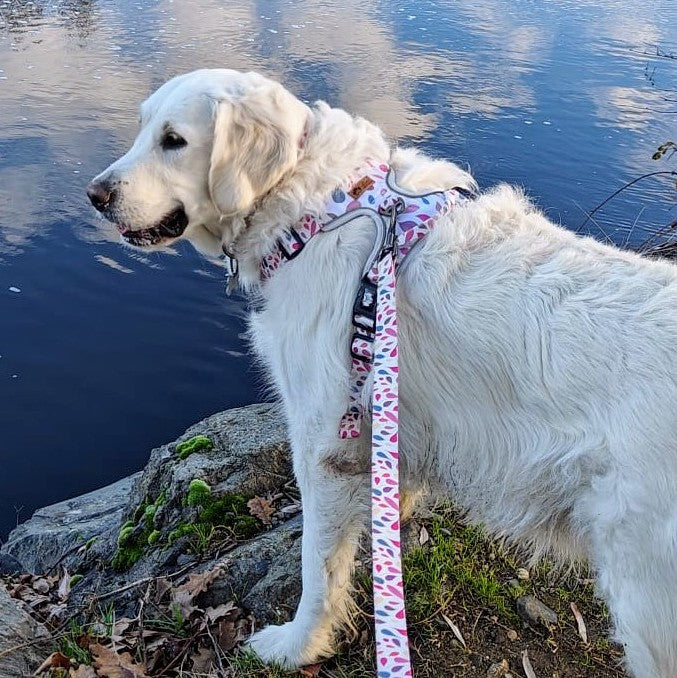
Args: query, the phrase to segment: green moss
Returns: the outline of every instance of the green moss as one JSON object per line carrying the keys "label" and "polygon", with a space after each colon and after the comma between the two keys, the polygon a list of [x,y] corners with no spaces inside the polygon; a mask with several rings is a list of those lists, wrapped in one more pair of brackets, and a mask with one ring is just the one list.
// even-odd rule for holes
{"label": "green moss", "polygon": [[209,450],[213,449],[213,443],[207,436],[201,435],[197,435],[176,445],[175,451],[178,457],[182,460],[184,460],[193,453],[204,450],[210,451]]}
{"label": "green moss", "polygon": [[121,528],[118,537],[118,547],[111,563],[115,570],[122,571],[128,569],[141,558],[147,548],[157,543],[162,535],[154,528],[154,519],[159,507],[166,503],[166,487],[154,501],[147,499],[140,504],[134,511],[133,519],[125,522]]}
{"label": "green moss", "polygon": [[123,571],[128,569],[131,567],[142,557],[144,550],[137,542],[136,544],[123,546],[118,548],[111,562],[113,568],[118,571]]}
{"label": "green moss", "polygon": [[[181,523],[167,535],[166,544],[171,545],[184,536],[190,537],[190,546],[193,551],[201,555],[208,551],[210,545],[219,534],[223,535],[224,530],[239,538],[249,538],[260,532],[262,526],[259,520],[249,514],[247,503],[251,497],[243,494],[227,494],[217,498],[213,497],[211,488],[204,480],[196,478],[190,481],[184,505],[198,509],[196,519],[190,523]],[[119,571],[128,569],[138,561],[149,548],[156,548],[164,542],[162,534],[155,526],[155,518],[159,508],[166,503],[166,489],[153,501],[147,499],[138,506],[134,512],[134,520],[127,521],[122,527],[118,536],[118,547],[112,561],[112,566]]]}
{"label": "green moss", "polygon": [[92,537],[86,542],[84,547],[87,552],[96,542],[99,538],[98,536],[93,536],[95,537]]}
{"label": "green moss", "polygon": [[81,574],[74,574],[74,575],[70,577],[69,584],[72,589],[75,586],[83,579],[83,575]]}
{"label": "green moss", "polygon": [[192,479],[189,485],[187,497],[186,501],[187,505],[192,507],[205,505],[211,497],[211,487],[204,481],[200,479]]}
{"label": "green moss", "polygon": [[171,531],[168,536],[168,544],[171,545],[183,536],[187,536],[193,534],[195,530],[195,524],[184,523],[180,523],[176,528]]}
{"label": "green moss", "polygon": [[125,525],[120,531],[118,537],[117,543],[119,547],[123,546],[129,542],[133,533],[135,529],[135,525]]}

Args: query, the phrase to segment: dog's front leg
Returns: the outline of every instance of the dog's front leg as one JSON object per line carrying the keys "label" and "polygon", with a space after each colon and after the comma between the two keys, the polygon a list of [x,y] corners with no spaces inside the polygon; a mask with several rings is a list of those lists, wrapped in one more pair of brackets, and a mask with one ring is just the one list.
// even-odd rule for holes
{"label": "dog's front leg", "polygon": [[[351,442],[350,449],[331,450],[319,455],[315,453],[303,454],[295,450],[295,469],[302,495],[303,514],[302,563],[302,595],[294,620],[280,626],[270,626],[255,634],[248,644],[263,660],[291,668],[305,665],[332,654],[334,634],[338,627],[351,624],[351,583],[356,547],[369,519],[369,488],[368,451]],[[365,458],[367,463],[344,468],[336,460],[348,458]]]}

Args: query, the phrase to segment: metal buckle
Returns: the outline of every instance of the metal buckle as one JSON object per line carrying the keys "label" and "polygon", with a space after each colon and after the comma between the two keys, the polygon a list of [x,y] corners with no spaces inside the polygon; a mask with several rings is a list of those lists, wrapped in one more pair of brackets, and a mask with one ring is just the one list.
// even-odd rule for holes
{"label": "metal buckle", "polygon": [[393,204],[387,207],[383,207],[379,208],[379,215],[389,218],[389,222],[386,228],[385,236],[383,246],[381,252],[382,256],[388,252],[392,252],[397,256],[397,239],[396,235],[397,219],[399,215],[403,213],[406,208],[404,200],[399,196]]}
{"label": "metal buckle", "polygon": [[305,242],[301,238],[295,229],[291,228],[287,230],[287,232],[295,242],[299,244],[299,248],[290,252],[286,250],[285,244],[282,238],[278,238],[278,243],[282,256],[287,260],[291,260],[298,256],[305,246]]}

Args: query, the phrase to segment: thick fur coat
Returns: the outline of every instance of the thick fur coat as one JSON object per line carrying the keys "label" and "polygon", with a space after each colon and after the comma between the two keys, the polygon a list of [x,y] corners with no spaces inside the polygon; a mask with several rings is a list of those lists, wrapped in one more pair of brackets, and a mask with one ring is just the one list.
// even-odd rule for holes
{"label": "thick fur coat", "polygon": [[[598,573],[598,587],[614,617],[616,638],[625,645],[629,671],[637,678],[675,678],[677,664],[677,267],[582,238],[550,222],[518,190],[502,184],[446,215],[415,250],[398,280],[397,297],[400,333],[400,451],[404,510],[428,491],[450,497],[492,532],[563,560],[588,560]],[[293,622],[260,630],[249,642],[262,658],[289,666],[304,665],[330,653],[336,627],[349,622],[351,578],[355,549],[369,522],[369,425],[357,441],[339,441],[336,428],[348,402],[352,308],[362,268],[375,240],[372,222],[361,219],[312,239],[302,254],[261,284],[259,259],[272,250],[280,233],[307,212],[319,212],[333,188],[345,185],[367,159],[391,164],[403,189],[427,191],[475,184],[470,176],[452,163],[432,159],[414,150],[391,148],[376,126],[323,103],[308,107],[279,85],[256,74],[217,70],[194,72],[166,83],[141,106],[142,130],[130,151],[95,179],[88,191],[97,208],[120,228],[124,239],[139,246],[163,246],[183,236],[208,255],[219,254],[223,245],[238,258],[241,285],[257,302],[249,320],[252,346],[269,373],[285,410],[304,511],[302,598]]]}

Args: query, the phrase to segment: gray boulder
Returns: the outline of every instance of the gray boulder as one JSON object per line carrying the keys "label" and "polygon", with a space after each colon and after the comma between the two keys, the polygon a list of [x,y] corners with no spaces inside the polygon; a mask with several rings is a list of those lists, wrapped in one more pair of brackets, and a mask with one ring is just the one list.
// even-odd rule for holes
{"label": "gray boulder", "polygon": [[31,617],[20,607],[20,603],[10,597],[4,586],[0,583],[0,676],[11,677],[32,676],[44,658],[45,647],[51,636],[46,628]]}
{"label": "gray boulder", "polygon": [[131,489],[140,474],[136,474],[101,489],[37,510],[30,519],[11,532],[7,542],[0,549],[0,556],[7,556],[7,562],[20,563],[24,571],[36,574],[48,572],[61,563],[69,564],[69,555],[73,555],[92,538],[114,533],[117,529],[128,501]]}
{"label": "gray boulder", "polygon": [[[285,426],[275,405],[259,404],[218,413],[191,427],[178,440],[154,449],[144,470],[111,486],[37,511],[31,519],[13,531],[0,552],[10,559],[7,566],[15,566],[17,559],[30,573],[42,573],[64,565],[70,574],[83,575],[70,593],[69,606],[74,609],[91,601],[93,595],[113,601],[119,613],[134,616],[138,592],[134,582],[146,583],[152,577],[168,577],[176,583],[181,580],[177,572],[189,574],[218,567],[221,574],[206,594],[210,605],[235,599],[264,620],[284,618],[295,607],[300,591],[300,515],[277,524],[254,535],[246,535],[230,550],[217,552],[208,548],[198,556],[194,549],[194,535],[181,537],[181,530],[198,521],[203,508],[187,501],[192,481],[203,481],[211,498],[237,497],[247,521],[256,522],[247,512],[246,496],[270,497],[291,482],[292,470]],[[117,555],[133,553],[133,557],[114,568]]]}

